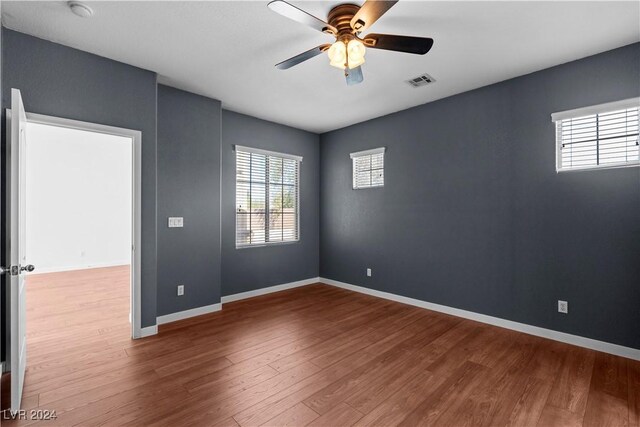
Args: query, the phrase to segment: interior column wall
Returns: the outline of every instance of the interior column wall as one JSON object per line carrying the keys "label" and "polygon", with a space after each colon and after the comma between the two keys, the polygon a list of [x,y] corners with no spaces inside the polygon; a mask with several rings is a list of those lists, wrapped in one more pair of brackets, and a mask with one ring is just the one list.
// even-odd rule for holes
{"label": "interior column wall", "polygon": [[[158,316],[219,303],[221,292],[220,185],[221,173],[220,155],[221,145],[221,105],[219,101],[159,84],[158,89]],[[183,217],[184,228],[168,228],[168,217]],[[184,295],[177,296],[177,285],[184,285]]]}

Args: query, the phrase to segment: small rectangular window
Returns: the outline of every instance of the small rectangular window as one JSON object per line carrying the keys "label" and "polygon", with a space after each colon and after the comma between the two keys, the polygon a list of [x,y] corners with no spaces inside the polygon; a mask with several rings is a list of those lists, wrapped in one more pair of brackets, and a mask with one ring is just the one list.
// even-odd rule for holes
{"label": "small rectangular window", "polygon": [[302,157],[246,147],[236,146],[236,247],[261,246],[289,242],[299,241],[299,174]]}
{"label": "small rectangular window", "polygon": [[636,166],[640,165],[639,136],[639,98],[604,104],[553,114],[552,118],[556,126],[556,170],[559,171]]}
{"label": "small rectangular window", "polygon": [[378,187],[384,186],[384,158],[385,148],[383,147],[349,154],[352,160],[353,176],[353,189],[360,189]]}

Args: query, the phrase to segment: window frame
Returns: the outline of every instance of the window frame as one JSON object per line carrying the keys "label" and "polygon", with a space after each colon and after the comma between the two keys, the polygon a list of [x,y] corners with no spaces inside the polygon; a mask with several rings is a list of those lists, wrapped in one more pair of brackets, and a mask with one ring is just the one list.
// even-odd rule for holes
{"label": "window frame", "polygon": [[[297,161],[296,182],[297,182],[296,189],[296,240],[291,240],[267,242],[267,237],[265,232],[265,242],[242,244],[238,244],[238,213],[237,206],[234,206],[234,214],[235,226],[234,230],[235,236],[235,249],[243,249],[284,245],[300,243],[301,238],[300,205],[301,168],[303,157],[301,156],[245,146],[233,145],[235,173],[235,203],[237,203],[237,188],[238,184],[237,173],[237,156],[238,152],[263,155],[267,157],[277,157],[283,159],[288,159]],[[267,176],[265,177],[265,187],[271,186]]]}
{"label": "window frame", "polygon": [[[384,158],[386,153],[386,147],[381,147],[377,148],[371,149],[350,153],[351,166],[352,170],[352,190],[363,190],[380,188],[384,188],[385,184],[385,177],[384,173],[385,169],[385,162]],[[381,169],[383,172],[383,181],[381,185],[372,185],[360,187],[356,186],[355,173],[355,162],[357,158],[376,155],[374,154],[382,154],[383,161],[383,165]],[[369,170],[373,172],[373,169]]]}
{"label": "window frame", "polygon": [[[596,170],[629,168],[630,167],[640,167],[640,160],[636,162],[631,162],[593,165],[573,167],[570,168],[562,167],[562,141],[559,137],[558,130],[559,123],[565,120],[573,119],[591,115],[603,114],[620,110],[632,108],[638,108],[640,113],[640,97],[636,97],[627,99],[568,110],[550,114],[555,128],[556,173],[574,172]],[[639,127],[640,125],[640,117],[639,119]]]}

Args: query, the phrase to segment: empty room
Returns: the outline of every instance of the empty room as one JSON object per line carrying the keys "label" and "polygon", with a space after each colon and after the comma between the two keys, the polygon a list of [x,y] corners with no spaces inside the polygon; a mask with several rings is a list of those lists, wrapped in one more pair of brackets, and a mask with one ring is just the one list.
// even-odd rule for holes
{"label": "empty room", "polygon": [[640,426],[640,2],[636,1],[109,1],[1,1],[0,6],[1,191],[0,276],[0,420],[3,426],[397,426]]}

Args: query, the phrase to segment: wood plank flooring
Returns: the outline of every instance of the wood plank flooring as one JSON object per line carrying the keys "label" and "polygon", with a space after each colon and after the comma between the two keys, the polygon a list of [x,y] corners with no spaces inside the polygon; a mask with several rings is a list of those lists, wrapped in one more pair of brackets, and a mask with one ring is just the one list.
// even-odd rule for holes
{"label": "wood plank flooring", "polygon": [[2,420],[6,426],[38,424],[69,426],[126,425],[180,426],[185,425],[236,426],[413,426],[417,425],[486,426],[640,426],[640,362],[613,356],[319,284],[312,285],[224,305],[223,311],[162,326],[159,335],[134,341],[129,338],[128,307],[128,266],[29,276],[28,283],[28,365],[24,394],[25,407],[57,411],[57,420]]}

